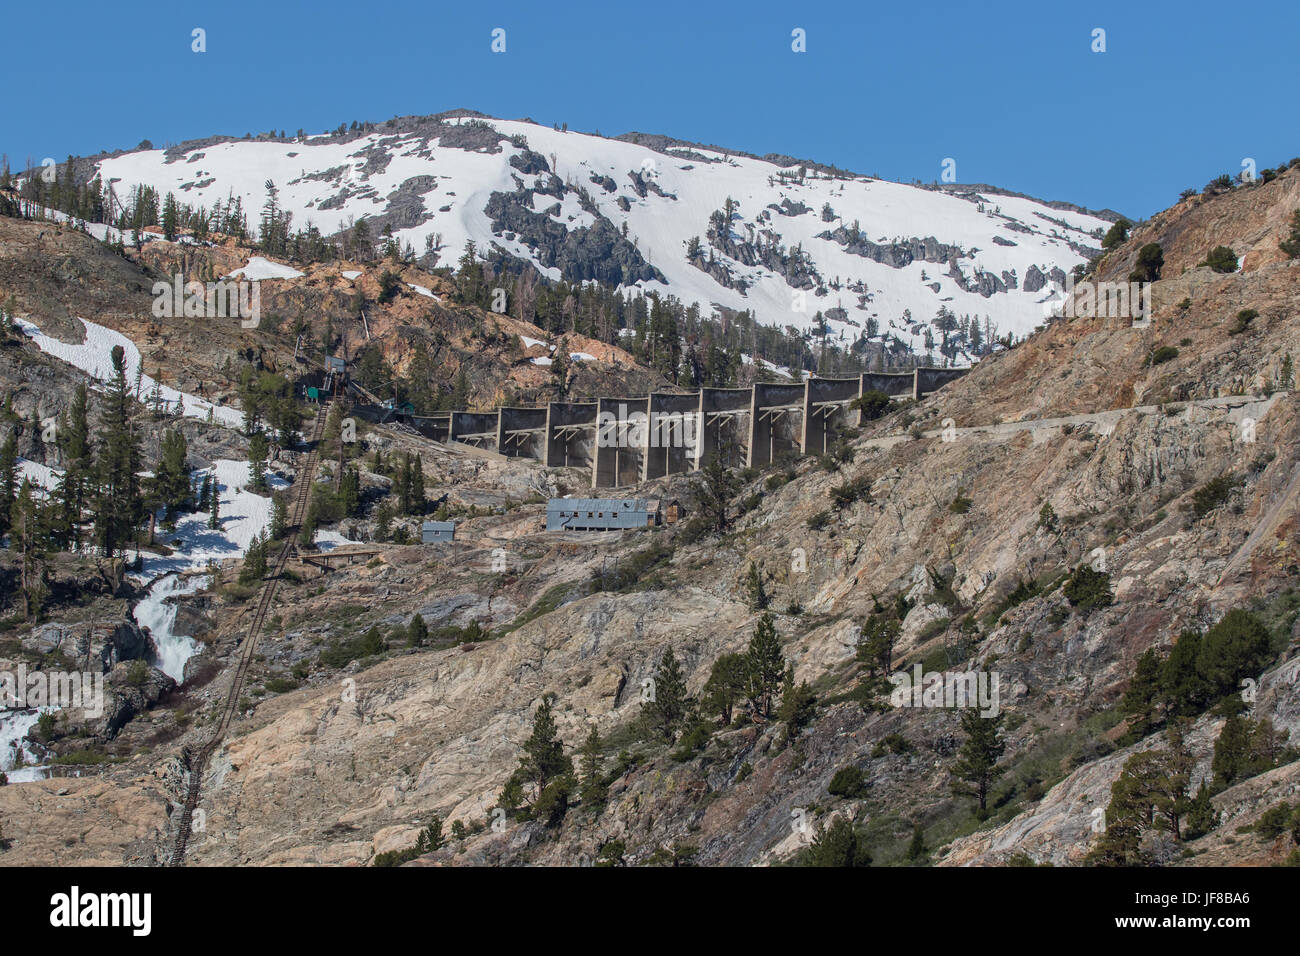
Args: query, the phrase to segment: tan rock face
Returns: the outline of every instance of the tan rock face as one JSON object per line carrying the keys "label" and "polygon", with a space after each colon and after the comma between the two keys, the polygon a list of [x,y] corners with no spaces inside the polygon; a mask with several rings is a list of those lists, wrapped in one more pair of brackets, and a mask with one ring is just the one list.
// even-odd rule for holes
{"label": "tan rock face", "polygon": [[[205,786],[203,806],[210,807],[206,834],[190,844],[189,859],[195,863],[232,863],[245,860],[365,863],[373,853],[409,846],[431,812],[446,820],[482,818],[516,763],[519,742],[527,736],[535,707],[544,693],[555,692],[560,700],[557,717],[563,738],[576,743],[591,722],[607,733],[639,709],[638,687],[670,644],[690,665],[692,689],[698,691],[713,657],[748,640],[751,612],[695,591],[638,595],[618,602],[595,596],[572,604],[502,639],[477,646],[399,658],[335,683],[282,696],[259,707],[254,719],[234,724],[233,737]],[[335,845],[330,829],[350,837]]]}
{"label": "tan rock face", "polygon": [[154,844],[165,828],[169,811],[169,795],[161,780],[137,767],[134,774],[128,771],[115,777],[64,777],[0,787],[0,823],[10,847],[0,854],[0,865],[46,866],[55,865],[118,866],[131,863],[152,863]]}

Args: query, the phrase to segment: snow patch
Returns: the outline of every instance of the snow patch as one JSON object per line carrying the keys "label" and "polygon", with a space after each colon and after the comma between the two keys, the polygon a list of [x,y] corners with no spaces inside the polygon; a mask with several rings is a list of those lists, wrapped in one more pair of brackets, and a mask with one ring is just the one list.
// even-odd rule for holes
{"label": "snow patch", "polygon": [[[79,317],[85,331],[84,341],[79,344],[66,343],[45,334],[35,324],[19,318],[15,324],[43,351],[85,372],[100,382],[109,382],[113,374],[111,355],[112,347],[119,345],[123,348],[127,385],[133,385],[141,365],[140,352],[133,342],[119,332]],[[216,405],[210,402],[159,384],[151,376],[140,374],[140,401],[149,401],[155,394],[170,405],[181,403],[183,417],[206,419],[210,416],[215,423],[232,428],[241,428],[243,423],[242,413],[233,408]]]}
{"label": "snow patch", "polygon": [[305,274],[289,266],[269,260],[258,255],[250,258],[246,265],[230,273],[229,278],[243,278],[251,281],[298,278]]}

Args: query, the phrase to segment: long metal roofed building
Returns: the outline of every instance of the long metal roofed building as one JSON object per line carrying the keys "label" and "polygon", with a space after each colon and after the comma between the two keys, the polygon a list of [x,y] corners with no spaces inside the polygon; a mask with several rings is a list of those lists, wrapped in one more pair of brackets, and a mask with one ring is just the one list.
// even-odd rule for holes
{"label": "long metal roofed building", "polygon": [[547,531],[582,530],[612,530],[644,528],[658,524],[662,519],[662,504],[660,499],[632,498],[627,499],[605,498],[551,498],[547,506]]}

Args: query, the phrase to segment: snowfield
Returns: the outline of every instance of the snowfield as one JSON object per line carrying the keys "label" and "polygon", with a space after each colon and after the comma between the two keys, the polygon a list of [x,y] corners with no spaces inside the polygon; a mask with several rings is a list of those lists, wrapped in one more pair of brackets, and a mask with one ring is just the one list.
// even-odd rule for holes
{"label": "snowfield", "polygon": [[284,264],[278,263],[260,256],[253,256],[246,265],[230,273],[229,278],[239,278],[252,281],[265,280],[298,278],[305,274],[300,271]]}
{"label": "snowfield", "polygon": [[20,485],[24,478],[31,481],[33,488],[37,488],[47,492],[54,490],[62,476],[60,471],[40,463],[30,461],[20,457],[18,461],[18,480]]}
{"label": "snowfield", "polygon": [[[811,329],[815,312],[840,307],[847,315],[831,320],[832,338],[847,343],[861,335],[868,320],[919,348],[925,337],[916,323],[928,323],[943,305],[958,316],[988,317],[1002,333],[1024,334],[1042,323],[1046,289],[1028,293],[1022,286],[1029,269],[1069,271],[1086,258],[1070,246],[1096,248],[1109,221],[1032,200],[996,194],[965,197],[867,177],[778,179],[779,167],[770,162],[703,149],[674,149],[670,155],[635,144],[518,121],[488,120],[504,136],[523,136],[565,186],[562,198],[534,192],[530,207],[571,231],[592,224],[593,214],[583,209],[576,189],[585,188],[597,213],[621,230],[667,281],[644,281],[627,288],[671,294],[708,312],[716,305],[753,310],[761,323]],[[509,162],[524,151],[503,140],[498,154],[445,146],[416,132],[374,132],[346,143],[326,142],[327,136],[307,137],[304,142],[226,142],[191,150],[169,162],[163,150],[136,151],[100,161],[99,173],[121,193],[141,183],[207,208],[231,194],[241,198],[252,219],[265,201],[265,180],[274,180],[282,207],[293,214],[293,229],[313,223],[328,235],[361,217],[383,214],[393,192],[410,180],[423,205],[424,222],[394,231],[398,241],[420,251],[429,235],[439,236],[441,263],[453,263],[469,240],[482,249],[494,245],[534,263],[549,278],[560,279],[560,269],[545,266],[516,235],[494,233],[485,207],[492,193],[537,188],[551,173],[524,174]],[[739,204],[731,225],[733,240],[756,242],[769,232],[787,252],[797,246],[809,254],[824,285],[820,297],[810,289],[802,306],[783,276],[717,256],[748,289],[730,289],[685,259],[686,242],[697,236],[705,246],[709,215],[730,197]],[[963,250],[957,265],[968,283],[983,272],[1015,278],[1018,288],[986,296],[959,288],[946,262],[913,262],[899,269],[846,251],[839,243],[817,235],[857,223],[864,237],[878,244],[930,237]],[[633,174],[651,185],[643,198],[634,187]]]}
{"label": "snowfield", "polygon": [[[78,344],[66,343],[45,334],[35,325],[22,319],[16,319],[17,326],[44,352],[62,360],[85,372],[102,384],[110,381],[113,374],[111,351],[115,345],[123,346],[128,386],[134,386],[141,361],[140,352],[132,341],[118,332],[79,317],[85,329],[85,340]],[[243,415],[239,410],[219,405],[159,384],[150,376],[141,373],[138,399],[148,402],[156,393],[160,399],[174,406],[180,401],[184,417],[203,419],[211,418],[215,423],[232,428],[242,427]]]}

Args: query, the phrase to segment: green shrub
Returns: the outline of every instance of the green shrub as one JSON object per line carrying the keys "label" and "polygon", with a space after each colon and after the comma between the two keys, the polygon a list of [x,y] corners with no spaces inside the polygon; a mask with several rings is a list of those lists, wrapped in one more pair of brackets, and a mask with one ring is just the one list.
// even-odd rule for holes
{"label": "green shrub", "polygon": [[1031,580],[1027,581],[1021,578],[1015,587],[1006,596],[984,619],[985,626],[990,628],[995,627],[1005,613],[1020,604],[1038,595],[1041,590],[1037,583]]}
{"label": "green shrub", "polygon": [[1201,265],[1207,265],[1214,271],[1220,273],[1231,273],[1236,271],[1238,267],[1238,258],[1231,248],[1227,246],[1220,245],[1213,248]]}
{"label": "green shrub", "polygon": [[1051,533],[1057,532],[1059,528],[1058,516],[1050,503],[1045,502],[1042,506],[1039,514],[1038,527]]}
{"label": "green shrub", "polygon": [[1192,495],[1193,512],[1197,518],[1202,518],[1226,502],[1238,483],[1236,478],[1231,475],[1220,475],[1201,486]]}
{"label": "green shrub", "polygon": [[372,626],[366,633],[358,637],[343,641],[336,641],[320,652],[318,659],[323,666],[337,668],[345,666],[353,660],[361,659],[383,653],[387,648],[382,634],[377,627]]}
{"label": "green shrub", "polygon": [[1233,608],[1207,631],[1201,641],[1196,663],[1197,671],[1209,686],[1211,693],[1223,696],[1235,694],[1243,677],[1256,677],[1267,665],[1271,657],[1271,640],[1267,630],[1255,615],[1240,608]]}
{"label": "green shrub", "polygon": [[1109,250],[1126,242],[1128,238],[1128,231],[1132,225],[1130,221],[1121,217],[1108,230],[1102,240],[1101,246],[1102,250]]}
{"label": "green shrub", "polygon": [[1290,259],[1300,258],[1300,208],[1292,213],[1289,237],[1280,242],[1279,247]]}
{"label": "green shrub", "polygon": [[463,626],[449,625],[440,626],[431,633],[431,639],[435,644],[444,645],[459,645],[475,643],[485,640],[490,636],[477,621],[472,621],[467,625]]}
{"label": "green shrub", "polygon": [[1252,308],[1248,308],[1239,311],[1236,315],[1236,320],[1233,326],[1229,330],[1229,335],[1236,335],[1245,332],[1252,321],[1259,316],[1259,312]]}
{"label": "green shrub", "polygon": [[775,491],[791,481],[796,477],[796,472],[792,469],[786,469],[773,474],[767,477],[765,484],[766,489],[770,491]]}
{"label": "green shrub", "polygon": [[946,616],[932,621],[924,627],[918,635],[917,642],[923,642],[931,639],[947,631],[952,620]]}
{"label": "green shrub", "polygon": [[835,507],[841,509],[853,503],[861,500],[870,501],[872,480],[868,475],[861,475],[841,485],[832,488],[830,492]]}
{"label": "green shrub", "polygon": [[1284,801],[1270,808],[1263,813],[1253,826],[1254,831],[1266,839],[1274,839],[1283,834],[1289,828],[1292,815],[1294,811],[1291,805]]}
{"label": "green shrub", "polygon": [[865,390],[862,395],[849,404],[849,408],[861,411],[863,420],[868,421],[879,419],[889,410],[891,399],[885,392],[874,389]]}
{"label": "green shrub", "polygon": [[1210,181],[1206,186],[1204,191],[1208,194],[1214,195],[1233,188],[1233,178],[1229,173],[1221,174]]}
{"label": "green shrub", "polygon": [[148,664],[142,659],[134,659],[128,666],[126,677],[127,683],[134,687],[141,687],[146,683],[149,677],[150,671]]}
{"label": "green shrub", "polygon": [[673,546],[665,541],[657,541],[644,548],[637,550],[610,568],[597,569],[592,572],[591,589],[609,592],[626,592],[651,589],[661,582],[658,572],[671,562],[674,551]]}
{"label": "green shrub", "polygon": [[1143,245],[1137,256],[1134,270],[1130,276],[1130,281],[1145,282],[1153,282],[1159,279],[1164,262],[1162,249],[1159,244],[1154,242]]}
{"label": "green shrub", "polygon": [[55,732],[57,719],[55,713],[48,711],[42,711],[37,718],[37,735],[43,742],[48,742],[52,739]]}
{"label": "green shrub", "polygon": [[1170,346],[1162,346],[1153,350],[1150,354],[1147,360],[1147,365],[1152,366],[1158,365],[1170,361],[1179,355],[1179,351],[1176,347]]}
{"label": "green shrub", "polygon": [[1081,610],[1086,611],[1095,608],[1108,606],[1113,603],[1113,596],[1110,590],[1110,577],[1108,573],[1095,570],[1086,565],[1080,565],[1073,572],[1062,588],[1063,593],[1071,605]]}
{"label": "green shrub", "polygon": [[867,788],[864,775],[861,769],[854,765],[848,765],[836,771],[828,786],[828,793],[834,796],[839,796],[849,798],[856,798],[865,794]]}
{"label": "green shrub", "polygon": [[810,530],[817,531],[823,530],[830,522],[832,516],[829,511],[822,511],[810,517],[807,521],[807,526]]}
{"label": "green shrub", "polygon": [[672,758],[678,762],[684,762],[703,750],[712,735],[713,727],[711,721],[701,720],[695,722],[679,737],[677,750],[672,753]]}
{"label": "green shrub", "polygon": [[877,743],[872,752],[872,757],[881,757],[888,753],[903,754],[910,752],[911,745],[902,734],[896,732],[888,734]]}

